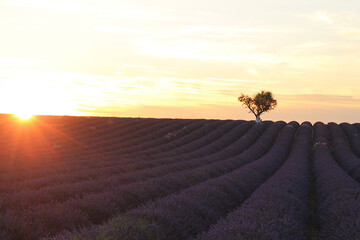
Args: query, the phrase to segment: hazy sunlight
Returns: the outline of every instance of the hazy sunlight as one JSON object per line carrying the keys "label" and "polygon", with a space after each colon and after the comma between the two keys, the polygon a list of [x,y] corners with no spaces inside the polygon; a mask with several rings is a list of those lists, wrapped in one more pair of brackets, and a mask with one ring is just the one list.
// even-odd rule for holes
{"label": "hazy sunlight", "polygon": [[27,120],[33,117],[33,116],[32,114],[25,111],[24,112],[20,112],[12,114],[21,120]]}
{"label": "hazy sunlight", "polygon": [[266,115],[268,119],[279,120],[355,122],[360,118],[359,54],[360,50],[360,14],[358,1],[325,1],[316,0],[306,5],[301,1],[237,1],[233,0],[225,1],[168,1],[122,0],[93,1],[35,0],[2,0],[0,10],[0,102],[0,113],[21,113],[25,111],[37,115],[79,115],[133,117],[251,119],[246,110],[241,108],[236,100],[241,92],[251,95],[262,90],[272,91],[279,102],[277,110]]}
{"label": "hazy sunlight", "polygon": [[58,83],[47,82],[36,79],[35,78],[22,80],[22,78],[15,80],[2,89],[2,93],[0,97],[0,101],[7,103],[2,106],[4,112],[13,114],[22,119],[27,119],[36,114],[51,115],[65,115],[73,112],[77,108],[77,104],[65,87]]}

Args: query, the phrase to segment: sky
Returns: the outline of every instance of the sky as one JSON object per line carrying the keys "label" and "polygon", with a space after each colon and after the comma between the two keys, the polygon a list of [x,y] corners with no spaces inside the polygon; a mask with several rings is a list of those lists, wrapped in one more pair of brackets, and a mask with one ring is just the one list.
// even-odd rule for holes
{"label": "sky", "polygon": [[278,102],[276,109],[261,116],[265,120],[343,122],[360,122],[360,2],[356,0],[333,1],[317,0],[310,1],[298,0],[287,1],[279,0],[225,0],[221,1],[201,0],[101,0],[0,0],[0,113],[28,112],[32,114],[175,118],[240,119],[255,119],[236,99],[243,93],[252,96],[262,90],[271,91]]}

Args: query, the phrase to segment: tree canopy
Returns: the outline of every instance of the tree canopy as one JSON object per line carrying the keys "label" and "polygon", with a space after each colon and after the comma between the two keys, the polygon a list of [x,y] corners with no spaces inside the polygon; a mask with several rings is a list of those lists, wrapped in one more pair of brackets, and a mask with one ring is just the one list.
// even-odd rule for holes
{"label": "tree canopy", "polygon": [[238,97],[238,101],[242,102],[244,106],[248,108],[250,112],[254,114],[256,118],[256,121],[259,122],[261,121],[260,116],[262,113],[267,112],[274,109],[277,105],[277,100],[273,99],[273,94],[269,91],[262,91],[258,93],[253,97],[253,98],[243,94],[242,93],[240,97]]}

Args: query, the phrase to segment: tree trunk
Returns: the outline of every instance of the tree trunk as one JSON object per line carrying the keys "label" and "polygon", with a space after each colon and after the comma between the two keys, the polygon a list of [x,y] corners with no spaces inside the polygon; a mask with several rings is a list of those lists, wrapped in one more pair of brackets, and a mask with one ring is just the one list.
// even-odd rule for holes
{"label": "tree trunk", "polygon": [[262,121],[260,117],[261,116],[256,116],[256,123],[260,123]]}

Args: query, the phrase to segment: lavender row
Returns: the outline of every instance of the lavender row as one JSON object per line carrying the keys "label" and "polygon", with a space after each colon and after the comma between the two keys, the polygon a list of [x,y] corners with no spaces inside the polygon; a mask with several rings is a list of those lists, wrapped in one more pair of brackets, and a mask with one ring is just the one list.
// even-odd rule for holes
{"label": "lavender row", "polygon": [[310,155],[311,133],[311,124],[306,122],[301,125],[298,131],[294,145],[289,157],[278,171],[262,185],[238,208],[210,228],[207,232],[203,233],[196,237],[197,240],[225,240],[260,239],[280,239],[305,240],[310,239],[309,223],[310,215]]}
{"label": "lavender row", "polygon": [[[317,220],[319,229],[317,239],[322,240],[355,239],[360,239],[360,184],[350,177],[335,161],[332,157],[330,150],[328,146],[329,142],[327,140],[326,144],[314,146],[313,155],[313,169],[315,176],[315,186],[317,207],[316,212]],[[314,139],[324,139],[328,138],[328,131],[325,124],[318,122],[314,125]]]}
{"label": "lavender row", "polygon": [[360,181],[360,159],[353,153],[351,148],[348,145],[347,139],[345,134],[340,126],[334,123],[328,123],[328,127],[330,131],[332,147],[332,152],[335,159],[341,167],[345,169],[349,174],[353,178],[358,181]]}
{"label": "lavender row", "polygon": [[[74,163],[69,166],[70,165],[64,165],[64,167],[63,171],[74,172],[74,170],[83,168],[84,162],[79,160],[72,157],[74,160]],[[85,156],[88,158],[86,162],[88,167],[93,167],[94,164],[89,164],[89,158],[91,159],[91,163],[96,163],[95,166],[100,166],[104,165],[104,161],[99,161],[100,159],[103,160],[105,159],[93,158],[95,157],[91,158],[92,154],[87,153]],[[24,175],[23,171],[18,173],[20,174],[10,174],[9,172],[9,176],[5,175],[5,173],[2,177],[7,180],[12,182],[17,180],[15,179],[18,178],[19,180],[23,179]],[[61,173],[61,169],[59,169],[59,166],[54,167],[51,163],[50,166],[46,166],[42,168],[42,172],[44,173],[44,169],[46,169],[52,167],[52,169],[56,169],[56,173],[59,174],[60,171]],[[128,159],[127,162],[134,162],[134,159]],[[51,174],[51,171],[46,171],[45,174]],[[33,175],[35,174],[34,170],[33,168],[31,174]],[[118,157],[115,161],[119,161]],[[85,153],[81,152],[79,153],[83,154]],[[69,163],[69,160],[65,161]],[[109,164],[113,164],[111,161]],[[75,154],[74,152],[73,155]]]}
{"label": "lavender row", "polygon": [[237,142],[239,142],[238,148],[240,148],[247,149],[244,153],[235,158],[224,161],[218,161],[210,165],[199,168],[191,169],[176,173],[171,173],[141,182],[119,186],[107,191],[87,195],[80,199],[76,198],[70,199],[64,203],[52,204],[45,204],[26,210],[15,210],[5,211],[0,218],[5,220],[0,229],[5,229],[9,236],[16,238],[38,239],[39,237],[59,232],[65,229],[71,229],[75,226],[82,226],[100,223],[120,212],[126,210],[133,208],[146,201],[167,195],[206,180],[219,176],[255,159],[265,153],[272,145],[278,133],[285,124],[282,122],[273,123],[256,143],[249,147],[256,138],[254,135],[260,135],[263,124],[259,125]]}
{"label": "lavender row", "polygon": [[[36,177],[42,177],[40,176],[47,177],[43,174],[47,174],[47,175],[52,174],[51,170],[55,171],[56,168],[56,174],[58,175],[62,173],[71,172],[76,175],[76,170],[85,168],[84,167],[85,162],[87,168],[92,168],[108,166],[112,166],[117,162],[120,164],[124,164],[125,162],[130,163],[134,162],[134,159],[127,159],[127,162],[123,157],[119,158],[119,157],[109,159],[107,156],[105,159],[104,154],[97,155],[99,154],[92,155],[91,153],[87,153],[83,155],[87,157],[86,161],[81,161],[73,156],[70,158],[71,157],[66,157],[62,155],[62,158],[67,160],[64,164],[64,160],[61,169],[58,163],[55,167],[54,164],[52,164],[47,166],[47,168],[43,168],[40,169],[41,173],[43,173],[42,175],[40,174]],[[72,159],[74,163],[69,166],[70,159]],[[12,174],[11,178],[17,178],[16,174]],[[5,176],[2,177],[6,178],[5,177],[13,182],[16,180],[14,179],[10,179]],[[51,167],[50,171],[43,171],[46,170]],[[97,151],[101,152],[101,149],[98,148]],[[34,174],[34,169],[32,169],[32,174]],[[79,152],[79,153],[83,154],[83,152]],[[74,152],[71,154],[74,155]]]}
{"label": "lavender row", "polygon": [[[152,121],[150,119],[148,122],[144,121],[140,121],[137,119],[119,119],[111,118],[113,119],[97,118],[84,118],[77,122],[72,121],[68,123],[64,126],[60,126],[46,119],[36,118],[34,121],[36,125],[45,129],[50,130],[45,132],[51,140],[64,140],[62,137],[67,134],[69,134],[74,138],[78,140],[83,140],[101,135],[105,135],[109,133],[114,131],[116,126],[118,130],[124,132],[124,130],[131,132],[138,126],[145,126],[146,123],[150,125]],[[61,123],[65,123],[67,119],[63,119]],[[95,132],[100,135],[94,135]]]}
{"label": "lavender row", "polygon": [[[167,120],[156,120],[154,124],[144,128],[137,129],[129,134],[124,135],[120,135],[116,132],[110,133],[113,135],[109,136],[101,135],[101,139],[103,140],[102,146],[105,147],[111,142],[119,142],[124,145],[134,144],[137,141],[142,141],[151,139],[151,134],[156,134],[156,130],[160,129],[163,130],[165,125],[170,125],[166,128],[171,129],[180,125],[182,121],[184,125],[189,120]],[[66,162],[68,156],[75,157],[79,156],[80,158],[84,153],[85,149],[87,154],[91,152],[94,153],[99,153],[101,148],[98,144],[95,148],[88,143],[83,140],[85,139],[89,139],[87,136],[82,139],[73,138],[70,132],[68,135],[68,139],[64,140],[69,140],[67,144],[61,143],[63,142],[55,143],[57,146],[56,152],[62,156]],[[75,164],[81,164],[83,161],[76,161]],[[122,129],[117,127],[114,129]]]}
{"label": "lavender row", "polygon": [[[89,131],[87,128],[88,124],[81,125],[77,128],[71,129],[71,131],[67,131],[59,130],[55,128],[50,125],[38,120],[35,120],[27,125],[17,124],[11,127],[9,133],[3,135],[5,138],[5,140],[12,136],[16,134],[25,134],[30,131],[33,131],[32,137],[33,142],[40,139],[38,138],[45,134],[46,138],[49,138],[49,140],[55,140],[49,136],[56,135],[62,142],[67,141],[73,144],[79,141],[79,134],[81,137],[85,133],[85,137],[81,140],[89,138],[86,135]],[[131,122],[129,122],[129,126],[124,129],[132,129]],[[114,126],[114,129],[123,129],[118,126]],[[82,121],[88,123],[91,119],[87,120]],[[101,134],[103,138],[105,134]],[[11,144],[11,141],[6,141]],[[12,143],[17,145],[17,142]],[[148,124],[150,123],[144,122]],[[102,130],[102,128],[99,129]]]}
{"label": "lavender row", "polygon": [[176,239],[185,239],[205,230],[228,212],[240,204],[258,187],[269,177],[275,172],[286,158],[290,150],[292,141],[297,124],[291,123],[289,127],[285,127],[269,152],[264,156],[258,160],[223,176],[201,183],[176,194],[151,202],[113,218],[105,224],[98,226],[94,226],[72,234],[66,234],[58,236],[54,239],[97,239],[101,238],[112,239],[165,239],[169,240]]}
{"label": "lavender row", "polygon": [[[174,162],[181,161],[185,159],[191,159],[210,156],[214,154],[222,152],[228,146],[238,141],[255,123],[247,121],[249,122],[234,122],[231,125],[225,124],[219,127],[200,138],[195,141],[190,142],[182,146],[175,147],[165,152],[165,148],[161,148],[161,150],[158,154],[154,154],[156,150],[159,151],[158,147],[154,148],[154,152],[150,155],[152,159],[157,159],[151,161],[145,160],[132,164],[126,165],[131,169],[138,169],[138,167],[144,165],[153,166],[159,162],[164,162],[169,163]],[[271,122],[267,122],[262,125],[266,128]],[[236,124],[235,127],[232,125]]]}
{"label": "lavender row", "polygon": [[[159,119],[156,120],[152,119],[148,119],[148,122],[145,121],[140,124],[133,124],[129,123],[130,126],[126,125],[123,126],[119,124],[111,124],[111,127],[106,129],[106,133],[101,126],[92,126],[88,129],[86,134],[82,134],[79,136],[75,136],[76,140],[84,145],[88,149],[97,149],[115,140],[122,142],[132,141],[140,136],[152,133],[154,129],[158,129],[166,124],[170,124],[171,125],[180,121],[167,121]],[[73,151],[71,151],[71,146],[65,142],[59,142],[59,144],[64,145],[64,148],[58,150],[63,150],[63,154],[68,153],[73,154]],[[72,131],[68,132],[68,136],[73,136],[75,132]]]}
{"label": "lavender row", "polygon": [[[202,137],[197,140],[196,146],[189,149],[188,151],[192,151],[197,149],[210,143],[217,139],[223,135],[233,130],[233,129],[244,121],[229,121],[219,126],[215,129],[211,131],[207,131],[205,135],[197,135]],[[145,154],[153,156],[153,154],[162,153],[172,149],[175,150],[175,153],[182,153],[184,150],[178,150],[183,142],[177,142],[178,146],[171,145],[163,146],[159,144],[153,146],[156,146],[156,148],[150,149],[150,152],[145,150]],[[108,153],[111,154],[122,154],[122,156],[127,156],[130,152],[131,157],[135,151],[136,154],[144,153],[138,147],[130,149],[119,149]],[[175,140],[177,134],[172,132],[159,139],[169,142],[169,140],[173,139]],[[194,142],[186,142],[187,145],[194,146]],[[174,152],[168,154],[170,157]],[[212,125],[204,125],[209,127]],[[202,139],[204,141],[198,141]],[[158,157],[155,154],[154,157]],[[124,153],[127,155],[123,155]]]}
{"label": "lavender row", "polygon": [[[76,135],[74,130],[68,133],[55,129],[54,131],[50,126],[44,129],[42,124],[36,121],[29,126],[14,126],[11,133],[2,136],[6,139],[6,141],[14,145],[19,145],[21,138],[19,140],[19,136],[31,134],[31,142],[32,146],[34,146],[33,142],[34,138],[41,136],[45,134],[49,135],[48,134],[55,131],[60,134],[63,139],[63,141],[67,141],[67,144],[63,146],[73,146],[70,149],[66,148],[64,149],[72,154],[73,154],[73,150],[79,150],[83,151],[83,149],[80,149],[79,146],[81,147],[78,140],[72,135]],[[57,166],[59,162],[64,164],[64,159],[58,162],[54,161],[49,162],[45,159],[37,164],[37,162],[32,162],[31,169],[35,169],[37,167],[43,168],[50,165],[56,165]],[[20,164],[21,163],[26,163],[26,161],[20,161],[16,166],[17,171],[26,171],[29,169],[26,167],[20,167],[24,165]],[[50,142],[50,148],[47,153],[48,154],[55,149],[52,148],[57,146],[56,145],[60,142]],[[43,143],[42,144],[46,143],[51,140],[42,139]],[[9,154],[9,147],[7,147],[4,153]],[[123,129],[118,126],[114,126],[114,129]],[[3,156],[7,159],[6,163],[9,161],[8,156]],[[130,125],[124,129],[132,129]],[[15,137],[16,137],[15,142],[10,140]],[[100,136],[103,138],[106,136],[102,135]],[[47,163],[44,166],[44,160]],[[56,149],[57,153],[60,150]],[[85,127],[79,127],[82,129]],[[78,165],[78,162],[74,163]],[[44,136],[47,138],[49,136]],[[36,129],[36,131],[33,130]]]}
{"label": "lavender row", "polygon": [[350,142],[350,144],[354,153],[359,157],[360,157],[360,130],[357,129],[354,125],[347,123],[341,123],[340,125],[345,132]]}
{"label": "lavender row", "polygon": [[[102,142],[97,141],[93,143],[92,148],[96,149],[96,151],[102,154],[107,154],[109,151],[106,150],[106,147],[108,147],[108,142],[115,142],[119,148],[123,142],[127,143],[127,145],[132,146],[128,141],[129,141],[129,136],[125,135],[126,136],[119,136],[107,137],[101,136],[102,140]],[[153,134],[157,134],[159,138],[165,140],[165,137],[168,132],[162,128],[159,129],[160,126],[155,126],[155,129],[147,129],[147,133],[148,132],[152,133],[147,136],[150,140],[146,142],[151,143],[154,139],[155,138]],[[216,126],[223,124],[224,124],[224,122],[218,121],[197,120],[194,122],[201,122],[203,125],[208,124],[213,124]],[[185,128],[190,125],[192,123],[188,121],[184,121],[184,123],[186,122],[190,123],[186,125],[184,124]],[[140,135],[135,138],[135,140],[140,137],[141,138],[145,137]],[[183,131],[183,128],[176,129],[180,132]],[[151,130],[156,130],[153,132],[149,131]],[[160,130],[160,133],[156,132]]]}
{"label": "lavender row", "polygon": [[[109,137],[105,136],[101,136],[100,141],[92,141],[90,147],[96,149],[97,152],[108,155],[109,151],[105,149],[109,147],[109,142],[113,144],[112,148],[116,147],[117,148],[121,147],[122,148],[130,148],[137,144],[153,144],[154,140],[159,141],[166,143],[166,138],[164,137],[168,132],[166,131],[174,131],[183,136],[185,133],[189,133],[197,127],[195,125],[210,123],[215,121],[209,120],[211,121],[205,120],[181,120],[179,123],[183,122],[183,127],[176,128],[172,130],[156,125],[146,131],[152,133],[144,136],[145,132],[142,131],[145,129],[141,129],[142,133],[141,135],[131,139],[128,135],[113,136]],[[191,131],[184,131],[188,126]],[[148,138],[148,141],[142,141],[147,138]],[[218,121],[219,124],[223,124],[222,122]],[[141,148],[144,149],[144,146]],[[159,145],[160,143],[156,144]]]}
{"label": "lavender row", "polygon": [[[145,129],[152,126],[160,123],[164,121],[163,119],[108,119],[100,118],[98,123],[89,126],[87,123],[84,123],[84,126],[86,126],[87,133],[86,135],[82,134],[79,135],[79,140],[86,142],[90,141],[90,142],[95,142],[102,139],[102,138],[106,138],[110,139],[114,136],[123,136],[127,135],[130,140],[132,133],[141,129]],[[70,128],[67,132],[73,135],[74,130]]]}
{"label": "lavender row", "polygon": [[[171,125],[175,123],[175,124],[179,122],[179,120],[173,119],[174,120],[154,119],[148,119],[148,121],[143,121],[138,124],[133,125],[135,126],[127,126],[123,128],[119,128],[116,124],[111,124],[112,130],[105,134],[101,132],[101,127],[97,128],[95,127],[94,131],[90,132],[93,134],[93,138],[84,137],[80,140],[86,141],[89,147],[93,147],[92,143],[96,143],[104,139],[111,139],[116,138],[126,140],[132,140],[141,136],[148,133],[152,133],[155,129],[159,129],[167,124]],[[98,135],[98,131],[100,131],[99,133]]]}
{"label": "lavender row", "polygon": [[[218,121],[212,122],[206,122],[202,123],[202,127],[190,134],[182,138],[175,140],[179,147],[183,145],[189,145],[196,141],[200,142],[204,145],[209,141],[214,141],[219,136],[214,136],[213,131],[219,132],[219,129],[230,131],[230,129],[236,125],[235,121],[228,122]],[[160,148],[164,149],[161,151],[172,150],[175,148],[169,144],[164,144],[162,145],[158,145],[154,148],[150,149],[144,149],[144,151],[139,150],[131,152],[129,151],[123,152],[123,149],[116,149],[111,151],[107,151],[106,154],[110,156],[120,156],[125,159],[131,159],[131,162],[134,162],[134,156],[144,157],[144,156],[148,158],[153,157],[152,150],[155,153],[161,152]],[[166,137],[174,133],[170,132],[158,137],[161,139],[169,143],[170,138]],[[192,151],[197,149],[193,147]]]}
{"label": "lavender row", "polygon": [[110,141],[95,142],[97,143],[93,145],[95,146],[89,145],[91,147],[102,148],[106,151],[116,149],[120,147],[123,148],[127,147],[141,144],[145,142],[153,140],[159,136],[163,136],[170,132],[175,131],[182,128],[188,124],[189,120],[183,120],[179,119],[181,120],[165,121],[160,124],[151,126],[147,129],[140,129],[131,134],[131,139],[127,136],[114,136],[111,138],[106,138],[112,140]]}
{"label": "lavender row", "polygon": [[[23,208],[31,206],[34,207],[34,204],[43,204],[55,200],[59,202],[65,201],[73,196],[82,197],[87,194],[92,193],[108,191],[113,188],[117,188],[119,185],[139,181],[143,181],[149,178],[155,177],[159,177],[170,172],[181,171],[188,169],[194,168],[220,161],[223,162],[225,159],[222,154],[212,157],[184,160],[181,162],[175,162],[172,164],[161,166],[140,171],[132,171],[128,173],[120,174],[108,177],[108,174],[104,174],[102,179],[93,179],[86,181],[67,183],[67,182],[54,185],[44,185],[47,187],[36,190],[29,189],[28,187],[21,191],[11,193],[4,193],[0,201],[0,209],[19,207]],[[246,135],[233,145],[237,147],[238,151],[231,151],[235,156],[249,147],[264,130],[267,126],[266,124],[262,124],[256,126]],[[263,140],[267,136],[271,136],[274,140],[282,124],[275,124],[268,131],[264,133]],[[259,143],[255,144],[252,148],[253,149],[257,146],[262,145],[269,149],[272,143],[269,141],[265,142],[260,139]],[[264,154],[266,151],[257,150],[256,154]],[[254,151],[254,150],[248,149],[247,152]]]}
{"label": "lavender row", "polygon": [[[190,136],[194,135],[197,131],[195,130],[206,129],[206,132],[203,130],[203,134],[199,135],[199,137],[210,132],[217,127],[222,127],[226,131],[230,130],[232,126],[233,127],[240,123],[236,121],[223,122],[221,121],[221,125],[214,125],[208,122],[196,121],[193,123],[185,126],[175,131],[165,132],[165,134],[159,136],[155,139],[151,141],[141,144],[133,146],[130,146],[126,148],[118,149],[112,151],[108,151],[107,154],[117,154],[121,153],[123,157],[124,154],[132,156],[135,152],[137,154],[150,148],[151,150],[155,145],[158,149],[161,145],[161,147],[165,147],[164,150],[168,149],[169,142],[177,140],[178,144],[187,143],[188,139],[183,136]],[[211,126],[210,129],[206,128],[207,126]],[[186,141],[180,141],[184,139]]]}
{"label": "lavender row", "polygon": [[[105,137],[101,136],[103,141],[96,141],[95,144],[88,143],[85,145],[81,142],[81,146],[90,151],[94,153],[102,153],[110,150],[115,148],[122,148],[140,144],[144,142],[153,140],[155,138],[160,135],[163,135],[170,131],[174,131],[176,129],[184,127],[189,120],[176,120],[166,121],[164,120],[157,124],[155,124],[146,128],[139,129],[130,134],[125,135],[117,135],[117,134]],[[63,154],[70,153],[72,157],[76,157],[84,154],[80,151],[69,151],[69,149],[64,148],[60,148],[59,151],[63,157],[68,157]]]}
{"label": "lavender row", "polygon": [[[107,179],[111,179],[112,175],[118,175],[121,173],[131,172],[132,175],[134,171],[144,169],[157,167],[166,164],[174,163],[175,169],[177,169],[176,164],[185,160],[208,156],[234,142],[248,130],[253,124],[252,122],[243,122],[243,123],[234,128],[231,132],[224,135],[215,141],[196,151],[184,154],[178,154],[178,156],[170,158],[152,160],[136,161],[126,164],[126,161],[119,161],[108,163],[103,167],[99,168],[90,168],[89,163],[87,167],[75,172],[74,171],[62,172],[52,176],[46,176],[29,181],[23,182],[12,182],[0,187],[3,192],[10,192],[19,188],[25,188],[27,192],[29,188],[36,189],[45,186],[50,189],[58,188],[58,186],[51,187],[51,185],[60,183],[66,188],[70,188],[69,183],[73,182],[78,185],[77,181],[84,181],[81,185],[86,184],[88,179],[92,182],[96,181],[100,183],[101,178],[106,177]],[[213,135],[203,139],[203,144],[213,141],[214,135]],[[225,129],[221,128],[216,133],[215,137],[221,134],[221,130],[225,132]],[[200,146],[202,145],[196,142],[191,145]],[[198,161],[193,161],[193,164],[202,164]],[[267,126],[268,122],[263,125]]]}
{"label": "lavender row", "polygon": [[[220,157],[216,158],[186,159],[179,159],[171,164],[163,166],[160,164],[168,164],[169,162],[154,161],[158,164],[143,164],[150,169],[139,171],[134,170],[141,170],[140,166],[134,167],[131,170],[126,167],[110,168],[113,172],[105,171],[96,172],[85,169],[81,175],[66,176],[65,179],[63,175],[45,178],[42,182],[27,182],[26,185],[10,185],[3,188],[4,193],[0,201],[0,209],[5,208],[10,202],[19,203],[16,205],[12,205],[12,207],[19,206],[25,207],[37,203],[45,203],[52,200],[63,201],[75,195],[79,197],[91,192],[103,191],[118,185],[147,179],[151,177],[164,175],[169,172],[188,169],[201,166],[221,159]],[[233,133],[242,133],[238,130],[241,130],[243,134],[248,128],[249,122],[245,122]],[[238,146],[241,151],[250,145],[245,145],[246,142],[240,140],[242,147]],[[45,186],[40,189],[34,188],[35,183],[39,186]],[[124,168],[131,172],[124,172]],[[249,134],[257,134],[254,131]],[[227,139],[223,139],[225,143]],[[262,131],[262,128],[257,128]]]}
{"label": "lavender row", "polygon": [[[202,141],[197,141],[191,142],[185,145],[174,148],[173,151],[168,152],[164,152],[154,155],[160,158],[170,157],[176,161],[180,160],[182,158],[195,158],[204,157],[204,155],[199,153],[200,151],[205,152],[209,155],[217,154],[222,153],[224,149],[231,145],[235,143],[250,129],[254,126],[254,122],[246,121],[248,122],[243,122],[225,134],[221,134],[221,129],[217,129],[213,133],[209,134],[208,138],[198,139]],[[265,122],[257,129],[265,130],[273,122]],[[212,139],[210,139],[210,134]]]}
{"label": "lavender row", "polygon": [[[191,127],[189,126],[193,124],[186,125],[182,128],[177,130],[179,132],[175,132],[176,135],[181,136],[180,139],[177,139],[180,145],[186,143],[186,141],[192,141],[198,138],[202,137],[212,131],[216,128],[224,124],[225,123],[221,121],[203,120],[197,120],[194,124],[202,126],[194,132],[188,131],[187,127]],[[116,150],[109,151],[103,148],[98,146],[94,146],[97,150],[101,152],[101,154],[106,156],[106,160],[109,159],[113,159],[118,160],[119,156],[122,159],[127,159],[128,162],[133,162],[133,155],[137,155],[140,153],[137,151],[133,154],[132,153],[125,155],[122,152],[121,154]],[[158,144],[156,147],[164,146],[169,140],[167,137],[169,133],[165,133],[162,137],[161,135],[156,138],[164,143],[163,145]],[[146,144],[152,144],[153,140],[143,143]],[[197,136],[194,138],[189,138],[188,135]],[[116,139],[108,139],[115,142],[116,142]],[[174,134],[173,132],[169,132],[172,134]]]}
{"label": "lavender row", "polygon": [[[144,141],[151,139],[153,134],[157,134],[157,131],[162,131],[167,129],[165,128],[176,128],[180,129],[182,124],[190,124],[196,121],[194,120],[168,121],[162,120],[164,121],[158,121],[151,124],[132,126],[124,126],[124,130],[120,125],[115,125],[111,128],[106,131],[113,130],[106,134],[100,125],[100,128],[94,127],[90,127],[87,133],[81,135],[78,140],[84,144],[87,148],[92,149],[96,148],[97,149],[108,147],[109,143],[114,144],[114,140],[119,147],[126,147],[130,146],[139,142],[140,144]],[[73,131],[69,133],[73,136]]]}

